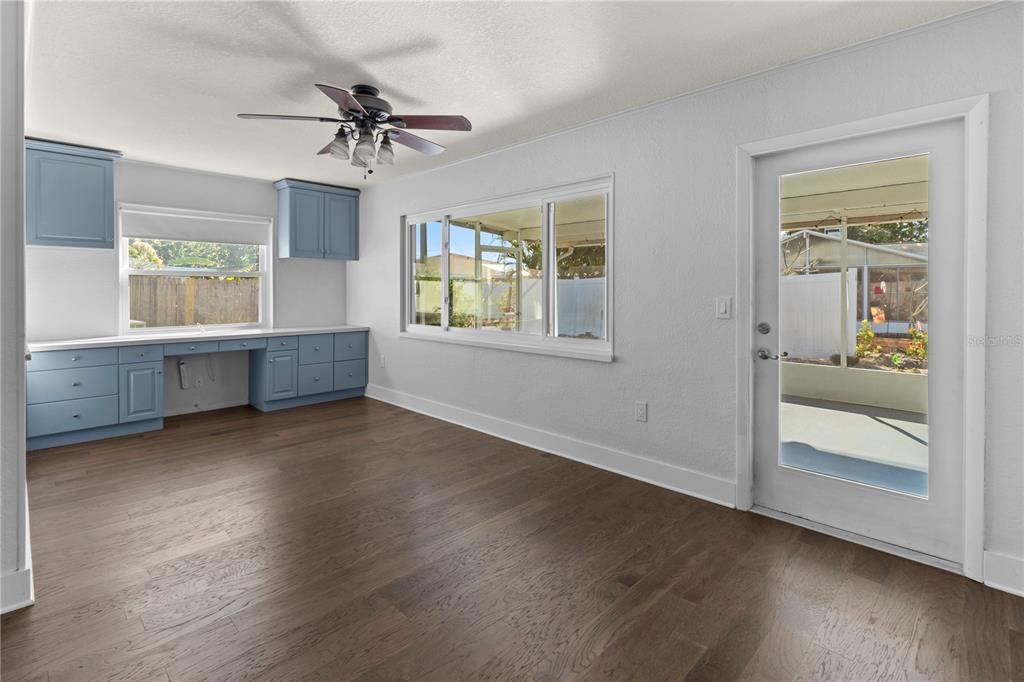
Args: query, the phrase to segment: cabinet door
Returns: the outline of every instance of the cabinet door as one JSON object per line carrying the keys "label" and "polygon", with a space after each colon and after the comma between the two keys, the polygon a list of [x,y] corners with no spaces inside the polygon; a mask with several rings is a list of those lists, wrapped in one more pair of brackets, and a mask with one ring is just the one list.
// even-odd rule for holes
{"label": "cabinet door", "polygon": [[324,222],[324,196],[322,192],[300,189],[290,189],[290,208],[288,220],[290,247],[290,257],[323,258],[324,250],[323,226]]}
{"label": "cabinet door", "polygon": [[268,401],[298,396],[298,351],[267,352],[267,360],[265,388],[264,400]]}
{"label": "cabinet door", "polygon": [[113,248],[114,232],[113,191],[113,165],[112,161],[37,150],[27,149],[26,157],[26,243],[33,245],[74,246]]}
{"label": "cabinet door", "polygon": [[326,257],[341,260],[358,260],[358,197],[326,193],[324,201],[325,211],[325,239]]}
{"label": "cabinet door", "polygon": [[163,362],[150,362],[124,365],[119,366],[119,420],[121,423],[163,417]]}

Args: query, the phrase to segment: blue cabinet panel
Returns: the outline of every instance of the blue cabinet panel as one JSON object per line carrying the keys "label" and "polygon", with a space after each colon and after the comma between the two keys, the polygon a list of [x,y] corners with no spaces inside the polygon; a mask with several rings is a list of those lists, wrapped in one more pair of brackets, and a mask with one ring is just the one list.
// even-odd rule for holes
{"label": "blue cabinet panel", "polygon": [[118,395],[106,396],[29,405],[26,409],[26,431],[29,438],[50,434],[67,432],[115,424],[118,420]]}
{"label": "blue cabinet panel", "polygon": [[343,195],[326,193],[324,200],[325,257],[340,260],[358,260],[358,196]]}
{"label": "blue cabinet panel", "polygon": [[267,338],[246,338],[248,339],[224,340],[219,342],[219,351],[223,352],[228,351],[244,351],[262,349],[267,347]]}
{"label": "blue cabinet panel", "polygon": [[278,256],[282,258],[324,258],[340,260],[356,260],[358,256],[358,214],[359,190],[287,179],[273,183],[279,194],[278,209]]}
{"label": "blue cabinet panel", "polygon": [[364,331],[360,332],[351,332],[335,333],[335,339],[334,360],[338,361],[347,360],[359,359],[367,357],[367,332]]}
{"label": "blue cabinet panel", "polygon": [[367,369],[365,360],[349,360],[349,361],[334,362],[334,390],[338,391],[347,389],[363,387],[367,384]]}
{"label": "blue cabinet panel", "polygon": [[318,335],[306,335],[299,337],[299,364],[304,365],[320,363],[333,361],[333,339],[331,334],[320,334]]}
{"label": "blue cabinet panel", "polygon": [[287,336],[285,337],[272,337],[268,339],[267,348],[269,350],[294,350],[298,348],[298,336]]}
{"label": "blue cabinet panel", "polygon": [[28,372],[96,366],[101,365],[116,365],[118,361],[118,348],[91,348],[61,351],[49,351],[32,353],[31,358],[27,363],[26,368]]}
{"label": "blue cabinet panel", "polygon": [[334,382],[334,365],[330,362],[317,364],[303,365],[298,368],[298,395],[303,396],[332,391]]}
{"label": "blue cabinet panel", "polygon": [[113,248],[114,230],[113,160],[121,155],[117,152],[111,152],[45,142],[30,140],[26,142],[25,172],[26,204],[26,243],[32,245],[72,246],[102,248]]}
{"label": "blue cabinet panel", "polygon": [[295,189],[291,191],[291,198],[288,216],[288,232],[289,240],[287,257],[322,258],[324,249],[323,219],[324,215],[323,193],[314,191]]}
{"label": "blue cabinet panel", "polygon": [[119,395],[120,401],[119,419],[121,423],[163,417],[163,361],[122,365],[119,368]]}
{"label": "blue cabinet panel", "polygon": [[33,404],[118,394],[117,365],[102,366],[32,372],[27,374],[26,394],[27,404]]}
{"label": "blue cabinet panel", "polygon": [[265,390],[264,400],[269,401],[298,396],[298,351],[275,351],[266,354],[267,360]]}
{"label": "blue cabinet panel", "polygon": [[165,356],[178,356],[203,353],[211,353],[218,352],[219,346],[218,341],[198,341],[194,342],[189,342],[166,344],[164,346],[164,352]]}
{"label": "blue cabinet panel", "polygon": [[164,346],[160,344],[158,345],[150,345],[130,346],[120,347],[118,353],[118,361],[121,363],[127,363],[150,362],[164,359]]}

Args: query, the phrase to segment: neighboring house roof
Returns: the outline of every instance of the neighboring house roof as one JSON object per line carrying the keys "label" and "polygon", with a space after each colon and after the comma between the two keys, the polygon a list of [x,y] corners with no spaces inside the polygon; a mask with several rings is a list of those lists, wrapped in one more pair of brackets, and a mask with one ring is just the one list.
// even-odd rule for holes
{"label": "neighboring house roof", "polygon": [[[869,252],[874,252],[907,259],[911,262],[928,263],[927,243],[881,244],[874,244],[855,240],[847,239],[848,247],[859,248]],[[842,241],[839,236],[803,229],[790,234],[782,239],[783,246],[798,238],[803,239],[808,236],[815,239],[838,243]]]}

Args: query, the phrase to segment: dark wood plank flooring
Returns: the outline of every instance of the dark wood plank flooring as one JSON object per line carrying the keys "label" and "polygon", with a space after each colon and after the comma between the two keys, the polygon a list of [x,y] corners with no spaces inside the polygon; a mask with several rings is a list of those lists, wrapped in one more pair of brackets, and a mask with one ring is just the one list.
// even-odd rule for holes
{"label": "dark wood plank flooring", "polygon": [[241,408],[169,419],[163,432],[32,453],[28,461],[37,605],[3,617],[2,680],[381,680],[527,679],[826,680],[1024,680],[1024,601],[951,574],[759,516],[736,512],[364,398],[268,414]]}

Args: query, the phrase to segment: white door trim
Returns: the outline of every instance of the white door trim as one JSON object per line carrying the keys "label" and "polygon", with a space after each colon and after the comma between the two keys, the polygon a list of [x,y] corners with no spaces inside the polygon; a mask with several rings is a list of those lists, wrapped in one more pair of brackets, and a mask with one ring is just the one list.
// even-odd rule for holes
{"label": "white door trim", "polygon": [[740,145],[736,150],[737,185],[736,336],[737,416],[736,508],[746,510],[753,508],[753,362],[754,332],[753,307],[753,194],[755,158],[761,155],[950,119],[963,119],[965,132],[964,179],[965,234],[964,269],[964,421],[963,574],[970,578],[983,581],[984,559],[984,503],[986,268],[988,126],[989,95],[985,94]]}

